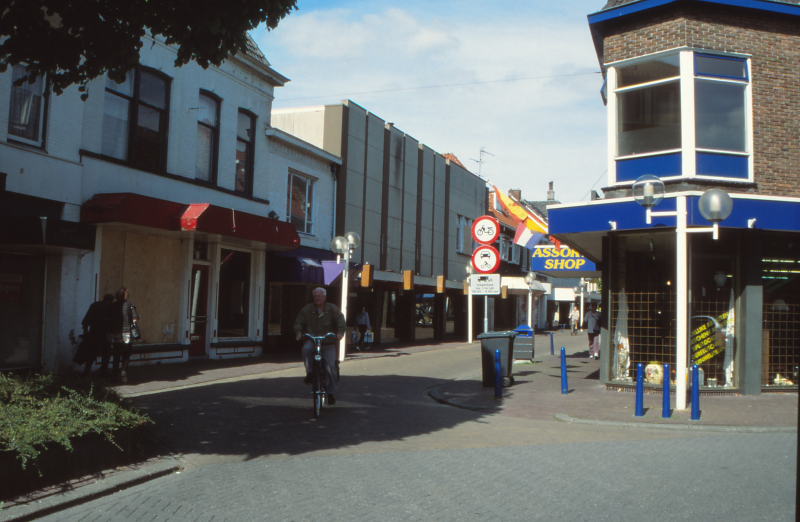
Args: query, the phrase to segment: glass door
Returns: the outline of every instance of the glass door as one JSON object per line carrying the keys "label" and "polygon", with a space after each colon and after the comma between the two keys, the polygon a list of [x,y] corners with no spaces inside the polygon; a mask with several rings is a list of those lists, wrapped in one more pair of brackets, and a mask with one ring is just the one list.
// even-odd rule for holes
{"label": "glass door", "polygon": [[193,265],[192,269],[190,309],[190,343],[189,356],[202,356],[206,355],[206,346],[208,315],[208,271],[209,267],[205,265]]}

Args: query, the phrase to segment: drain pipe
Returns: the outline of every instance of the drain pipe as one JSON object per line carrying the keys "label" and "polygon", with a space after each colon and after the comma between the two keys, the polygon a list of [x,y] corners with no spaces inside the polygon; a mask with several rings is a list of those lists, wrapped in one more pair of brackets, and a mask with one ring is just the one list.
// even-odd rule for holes
{"label": "drain pipe", "polygon": [[333,177],[334,182],[333,197],[333,204],[332,227],[332,238],[336,236],[336,223],[337,205],[337,201],[338,169],[338,165],[332,162],[330,166],[331,173]]}

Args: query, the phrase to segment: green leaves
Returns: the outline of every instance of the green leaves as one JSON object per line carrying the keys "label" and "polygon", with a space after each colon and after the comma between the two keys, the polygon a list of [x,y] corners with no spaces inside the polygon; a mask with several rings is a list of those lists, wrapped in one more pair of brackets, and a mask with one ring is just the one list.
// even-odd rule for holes
{"label": "green leaves", "polygon": [[124,401],[112,390],[65,377],[34,375],[25,379],[0,373],[0,451],[12,451],[16,453],[24,469],[29,462],[34,462],[40,453],[50,444],[55,443],[72,450],[71,439],[92,432],[104,435],[108,440],[113,442],[113,433],[122,428],[133,428],[150,422],[149,418]]}
{"label": "green leaves", "polygon": [[194,59],[202,66],[219,65],[228,56],[245,49],[244,32],[263,23],[270,29],[276,28],[280,20],[296,9],[296,0],[132,0],[26,0],[9,3],[0,19],[0,73],[13,64],[26,63],[29,75],[46,76],[49,90],[58,94],[71,85],[85,85],[89,81],[110,71],[116,79],[137,65],[146,27],[155,36],[160,36],[179,48],[174,66],[180,66]]}

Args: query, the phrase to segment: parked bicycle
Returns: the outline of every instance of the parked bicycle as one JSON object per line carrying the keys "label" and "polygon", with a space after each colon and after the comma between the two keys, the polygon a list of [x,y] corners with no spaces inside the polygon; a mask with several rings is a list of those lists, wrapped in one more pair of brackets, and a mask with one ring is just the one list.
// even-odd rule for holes
{"label": "parked bicycle", "polygon": [[[325,389],[325,375],[326,377],[325,364],[321,350],[321,345],[322,341],[330,337],[335,339],[336,335],[332,333],[328,333],[326,336],[316,337],[306,334],[301,337],[310,339],[315,345],[316,351],[313,357],[312,374],[312,395],[314,414],[315,418],[319,418],[323,408],[327,403],[327,393]],[[338,382],[338,363],[334,371]]]}

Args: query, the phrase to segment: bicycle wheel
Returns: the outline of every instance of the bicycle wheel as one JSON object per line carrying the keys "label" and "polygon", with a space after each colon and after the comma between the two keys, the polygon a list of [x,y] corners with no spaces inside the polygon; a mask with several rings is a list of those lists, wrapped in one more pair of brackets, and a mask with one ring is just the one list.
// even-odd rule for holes
{"label": "bicycle wheel", "polygon": [[320,416],[323,405],[323,394],[324,392],[322,382],[321,372],[315,367],[314,378],[313,395],[314,411],[314,415],[317,420]]}

